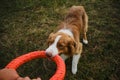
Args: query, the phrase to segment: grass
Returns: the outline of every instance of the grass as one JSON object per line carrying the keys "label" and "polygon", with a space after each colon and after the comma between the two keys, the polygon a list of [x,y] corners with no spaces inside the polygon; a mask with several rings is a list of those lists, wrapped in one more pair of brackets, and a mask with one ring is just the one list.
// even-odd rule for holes
{"label": "grass", "polygon": [[[84,45],[82,56],[79,62],[78,67],[78,72],[75,76],[71,72],[71,58],[66,61],[67,67],[67,72],[65,78],[65,80],[119,80],[120,78],[119,73],[120,75],[120,45],[119,47],[120,41],[120,35],[119,37],[120,31],[120,26],[119,28],[120,22],[120,5],[119,7],[120,1],[111,0],[56,0],[15,0],[11,1],[7,0],[1,0],[0,3],[0,51],[0,68],[4,68],[12,59],[16,58],[16,57],[29,52],[37,50],[45,50],[47,47],[46,43],[45,43],[49,34],[55,30],[57,25],[64,19],[66,12],[70,6],[75,5],[82,5],[84,6],[89,17],[89,26],[88,37],[89,43],[88,45]],[[21,76],[25,76],[29,75],[32,79],[33,78],[40,76],[43,80],[47,80],[54,74],[55,70],[55,64],[52,62],[48,60],[44,59],[37,59],[23,65],[17,70]]]}

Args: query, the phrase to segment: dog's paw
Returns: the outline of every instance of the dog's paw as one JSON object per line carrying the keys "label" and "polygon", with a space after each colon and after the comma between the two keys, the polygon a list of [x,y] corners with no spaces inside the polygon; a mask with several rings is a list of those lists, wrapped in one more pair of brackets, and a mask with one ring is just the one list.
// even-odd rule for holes
{"label": "dog's paw", "polygon": [[88,40],[84,40],[83,38],[83,43],[86,44],[88,44]]}
{"label": "dog's paw", "polygon": [[72,68],[72,74],[76,74],[77,72],[77,68]]}

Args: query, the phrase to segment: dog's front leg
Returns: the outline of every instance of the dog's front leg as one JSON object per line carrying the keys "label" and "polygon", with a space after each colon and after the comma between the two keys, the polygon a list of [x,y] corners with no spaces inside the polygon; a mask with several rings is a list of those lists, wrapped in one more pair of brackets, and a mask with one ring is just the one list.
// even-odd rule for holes
{"label": "dog's front leg", "polygon": [[77,66],[82,52],[82,43],[79,42],[78,45],[76,53],[78,53],[73,55],[72,64],[72,73],[75,74],[76,74],[77,70]]}
{"label": "dog's front leg", "polygon": [[74,56],[73,54],[72,65],[72,73],[75,74],[76,74],[77,70],[77,66],[79,61],[79,59],[81,55],[82,54],[75,54]]}

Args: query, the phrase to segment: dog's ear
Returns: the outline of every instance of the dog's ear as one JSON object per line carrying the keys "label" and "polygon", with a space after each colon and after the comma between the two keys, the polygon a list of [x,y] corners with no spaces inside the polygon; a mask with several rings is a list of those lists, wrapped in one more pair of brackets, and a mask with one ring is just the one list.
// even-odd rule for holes
{"label": "dog's ear", "polygon": [[50,34],[47,40],[47,44],[50,45],[54,40],[54,36],[55,34],[54,33],[50,33]]}
{"label": "dog's ear", "polygon": [[50,39],[53,35],[54,37],[54,33],[50,33],[49,37]]}
{"label": "dog's ear", "polygon": [[54,33],[50,33],[50,34],[48,39],[53,41],[55,38],[55,34]]}
{"label": "dog's ear", "polygon": [[74,39],[71,39],[68,43],[68,48],[69,52],[71,55],[75,53],[77,48],[76,49],[77,45]]}

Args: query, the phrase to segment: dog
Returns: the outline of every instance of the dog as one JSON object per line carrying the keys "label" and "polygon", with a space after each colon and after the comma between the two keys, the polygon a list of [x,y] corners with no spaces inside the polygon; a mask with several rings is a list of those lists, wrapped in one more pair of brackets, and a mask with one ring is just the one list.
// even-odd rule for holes
{"label": "dog", "polygon": [[58,54],[61,55],[62,59],[65,61],[68,57],[72,56],[73,57],[72,60],[72,73],[75,74],[76,74],[77,70],[77,65],[79,61],[79,59],[81,55],[83,46],[81,42],[80,41],[80,37],[82,33],[83,37],[83,43],[88,44],[88,42],[86,34],[88,30],[88,17],[86,12],[83,6],[72,6],[69,10],[63,22],[61,22],[59,26],[56,28],[58,28],[56,32],[50,34],[47,41],[49,46],[46,50],[46,54],[50,57],[52,57]]}

